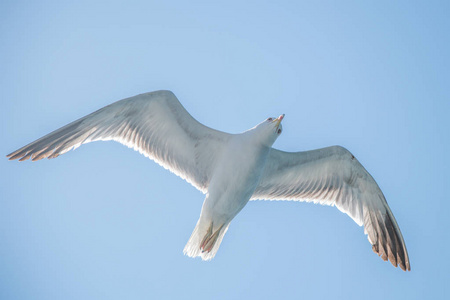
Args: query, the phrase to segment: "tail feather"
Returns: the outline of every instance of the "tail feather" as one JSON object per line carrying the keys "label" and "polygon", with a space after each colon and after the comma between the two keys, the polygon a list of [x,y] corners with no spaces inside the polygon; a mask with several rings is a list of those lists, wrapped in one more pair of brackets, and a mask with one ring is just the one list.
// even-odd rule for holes
{"label": "tail feather", "polygon": [[216,228],[212,222],[208,224],[199,220],[189,240],[184,249],[183,253],[190,257],[195,257],[200,256],[204,260],[211,260],[216,254],[219,248],[223,238],[229,226],[229,223],[220,225]]}

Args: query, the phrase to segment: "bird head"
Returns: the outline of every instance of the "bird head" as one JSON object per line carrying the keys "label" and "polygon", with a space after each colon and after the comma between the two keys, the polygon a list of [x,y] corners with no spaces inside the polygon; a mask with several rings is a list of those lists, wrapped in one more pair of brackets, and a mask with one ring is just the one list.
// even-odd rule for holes
{"label": "bird head", "polygon": [[261,140],[264,144],[268,146],[272,146],[275,141],[280,135],[282,131],[282,127],[281,122],[283,119],[285,115],[283,114],[278,117],[279,118],[270,117],[253,128],[251,129],[257,132],[258,140]]}

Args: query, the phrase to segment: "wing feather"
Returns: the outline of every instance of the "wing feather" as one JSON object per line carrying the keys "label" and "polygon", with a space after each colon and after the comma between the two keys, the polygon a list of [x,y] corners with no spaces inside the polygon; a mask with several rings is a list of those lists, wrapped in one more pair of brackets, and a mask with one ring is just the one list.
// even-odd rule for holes
{"label": "wing feather", "polygon": [[304,201],[334,206],[351,217],[358,225],[363,226],[374,251],[384,260],[388,259],[395,266],[399,265],[403,270],[410,270],[410,263],[405,243],[399,227],[380,188],[372,177],[348,150],[339,146],[324,148],[311,151],[291,153],[272,149],[269,155],[263,174],[251,200],[287,200]]}
{"label": "wing feather", "polygon": [[139,95],[118,101],[73,122],[7,155],[10,160],[17,159],[21,161],[29,159],[34,161],[46,158],[54,158],[86,143],[100,140],[104,141],[113,140],[121,143],[143,154],[187,181],[201,191],[206,192],[218,155],[230,136],[229,134],[208,128],[197,121],[186,111],[172,92],[168,91],[159,91]]}

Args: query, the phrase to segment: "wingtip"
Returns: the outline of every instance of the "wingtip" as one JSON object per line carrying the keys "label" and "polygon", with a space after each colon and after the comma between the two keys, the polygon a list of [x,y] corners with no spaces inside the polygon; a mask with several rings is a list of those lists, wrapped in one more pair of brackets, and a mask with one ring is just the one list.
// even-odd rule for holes
{"label": "wingtip", "polygon": [[409,262],[409,258],[407,257],[405,261],[404,261],[400,259],[396,259],[392,256],[388,256],[385,251],[380,251],[380,244],[373,244],[372,247],[373,252],[375,253],[382,258],[383,261],[389,261],[393,266],[397,268],[398,267],[404,271],[411,271],[410,263]]}
{"label": "wingtip", "polygon": [[6,158],[7,156],[9,160],[15,160],[23,156],[21,154],[16,151],[14,152],[13,152],[7,155]]}
{"label": "wingtip", "polygon": [[31,156],[31,154],[27,154],[29,155],[26,155],[19,159],[20,163],[22,161],[28,160]]}
{"label": "wingtip", "polygon": [[410,262],[408,261],[406,261],[406,268],[404,263],[403,265],[402,263],[401,268],[405,271],[411,271],[411,269]]}
{"label": "wingtip", "polygon": [[407,260],[406,265],[402,262],[398,265],[403,271],[407,272],[411,271],[411,268],[409,263]]}

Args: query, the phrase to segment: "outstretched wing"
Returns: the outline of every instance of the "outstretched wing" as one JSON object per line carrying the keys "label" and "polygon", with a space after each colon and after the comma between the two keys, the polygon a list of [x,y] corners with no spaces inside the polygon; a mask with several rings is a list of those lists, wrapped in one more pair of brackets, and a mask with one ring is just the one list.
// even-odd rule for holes
{"label": "outstretched wing", "polygon": [[168,91],[157,91],[136,96],[118,101],[69,124],[7,155],[10,160],[18,159],[22,161],[30,158],[34,161],[44,158],[54,158],[86,143],[101,140],[114,140],[138,151],[187,181],[204,193],[206,192],[218,154],[229,138],[229,134],[211,129],[196,121],[184,108],[172,92]]}
{"label": "outstretched wing", "polygon": [[252,200],[260,199],[275,200],[292,200],[312,202],[334,206],[351,217],[360,226],[364,225],[364,231],[372,245],[372,250],[385,260],[389,259],[394,266],[398,265],[404,270],[410,270],[410,263],[404,240],[399,227],[386,201],[382,192],[372,177],[349,151],[339,145],[311,151],[292,153],[271,149],[261,180],[253,195]]}

